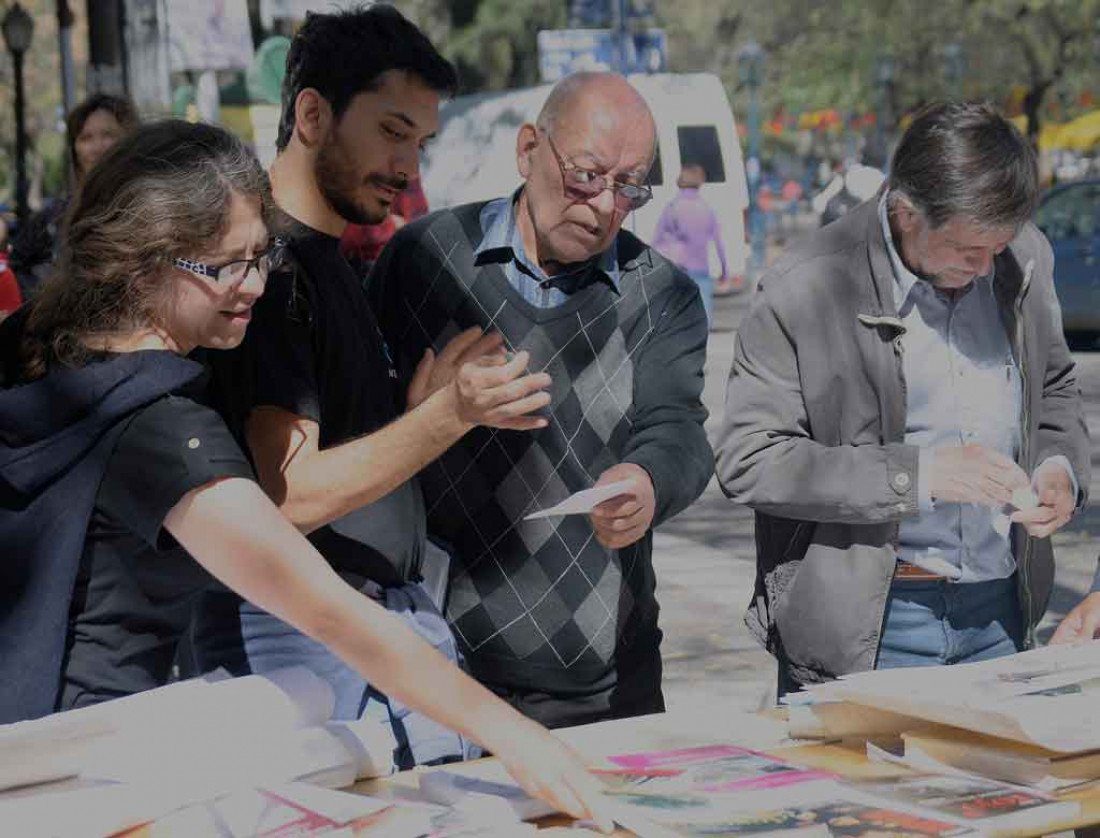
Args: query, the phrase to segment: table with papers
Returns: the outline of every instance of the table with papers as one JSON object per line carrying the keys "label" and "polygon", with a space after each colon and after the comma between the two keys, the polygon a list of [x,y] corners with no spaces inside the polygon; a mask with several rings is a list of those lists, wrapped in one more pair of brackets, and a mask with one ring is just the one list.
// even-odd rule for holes
{"label": "table with papers", "polygon": [[[862,741],[795,743],[784,741],[785,722],[775,714],[731,714],[724,720],[713,718],[693,722],[671,713],[591,724],[556,732],[586,758],[598,759],[610,755],[645,750],[660,750],[726,742],[741,744],[759,749],[792,762],[838,774],[847,779],[868,779],[898,776],[908,772],[900,767],[869,761]],[[1099,784],[1065,796],[1079,802],[1082,810],[1078,816],[1042,830],[1013,830],[996,832],[1006,838],[1024,838],[1100,825],[1100,788]],[[361,782],[350,790],[387,799],[421,800],[418,790],[420,773],[442,769],[428,768],[394,774],[389,777]],[[444,769],[496,781],[508,781],[508,775],[496,760],[489,759],[445,767]],[[568,826],[571,820],[557,815],[539,820],[539,826],[546,829]],[[615,836],[631,836],[635,833],[620,829]],[[554,838],[554,831],[549,831],[546,838]]]}
{"label": "table with papers", "polygon": [[[764,838],[854,838],[871,834],[926,838],[1045,835],[1072,829],[1100,838],[1100,641],[1079,648],[1034,650],[996,661],[934,670],[859,673],[792,696],[793,706],[763,713],[673,712],[555,731],[599,772],[615,819],[651,836],[694,835]],[[237,838],[244,835],[412,838],[429,835],[570,838],[593,835],[559,814],[536,818],[541,802],[525,798],[495,759],[390,774],[392,741],[378,735],[378,720],[331,721],[333,697],[315,674],[295,669],[238,679],[209,676],[94,707],[0,728],[0,834],[39,835],[55,838],[104,838],[132,826],[127,838]],[[996,772],[1030,771],[1037,762],[1054,787]],[[973,764],[976,754],[1006,751],[1018,762]]]}

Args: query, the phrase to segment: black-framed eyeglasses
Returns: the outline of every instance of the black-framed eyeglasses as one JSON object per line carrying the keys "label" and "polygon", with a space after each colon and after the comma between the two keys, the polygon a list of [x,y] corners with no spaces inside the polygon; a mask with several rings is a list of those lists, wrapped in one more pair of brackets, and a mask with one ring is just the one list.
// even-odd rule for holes
{"label": "black-framed eyeglasses", "polygon": [[218,265],[209,265],[205,263],[180,257],[173,260],[175,266],[199,276],[213,279],[217,283],[233,284],[243,281],[250,271],[254,269],[258,270],[261,276],[266,277],[272,268],[279,262],[286,241],[274,237],[264,249],[250,258],[234,260]]}
{"label": "black-framed eyeglasses", "polygon": [[560,154],[549,134],[544,131],[551,149],[562,173],[563,185],[566,195],[574,200],[589,201],[608,189],[613,190],[616,207],[621,211],[626,212],[637,210],[649,202],[653,196],[649,185],[616,181],[612,176],[579,167],[572,161]]}

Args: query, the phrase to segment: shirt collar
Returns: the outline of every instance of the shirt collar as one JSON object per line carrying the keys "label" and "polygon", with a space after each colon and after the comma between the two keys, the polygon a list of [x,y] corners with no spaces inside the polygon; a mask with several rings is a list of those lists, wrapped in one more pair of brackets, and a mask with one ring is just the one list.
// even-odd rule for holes
{"label": "shirt collar", "polygon": [[[525,252],[515,213],[522,186],[510,196],[492,200],[485,205],[480,214],[480,224],[483,234],[482,242],[474,249],[474,260],[477,265],[493,262],[514,260],[523,271],[538,279],[547,278],[545,272],[537,265],[530,262]],[[607,250],[590,260],[570,266],[558,276],[565,276],[597,268],[608,280],[617,292],[620,284],[620,269],[616,236]]]}
{"label": "shirt collar", "polygon": [[[888,191],[884,190],[879,202],[878,210],[881,228],[895,280],[894,289],[894,297],[896,309],[900,311],[915,287],[923,287],[923,280],[907,268],[896,248],[889,222],[887,202]],[[989,274],[975,279],[973,284],[984,282],[992,283],[996,266],[992,266]]]}
{"label": "shirt collar", "polygon": [[904,303],[920,279],[907,268],[897,252],[889,222],[887,203],[888,191],[884,191],[879,203],[878,210],[881,228],[895,280],[894,287],[894,297],[896,309],[900,311]]}

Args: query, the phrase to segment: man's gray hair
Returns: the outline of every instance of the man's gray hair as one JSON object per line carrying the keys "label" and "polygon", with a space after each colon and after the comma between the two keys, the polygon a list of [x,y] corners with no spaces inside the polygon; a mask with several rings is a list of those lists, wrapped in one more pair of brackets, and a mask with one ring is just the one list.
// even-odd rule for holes
{"label": "man's gray hair", "polygon": [[891,208],[902,198],[922,215],[935,230],[956,217],[983,229],[1018,228],[1031,218],[1037,205],[1040,190],[1036,156],[1030,144],[1012,124],[987,103],[934,103],[918,113],[900,141],[894,155],[888,180],[888,201]]}

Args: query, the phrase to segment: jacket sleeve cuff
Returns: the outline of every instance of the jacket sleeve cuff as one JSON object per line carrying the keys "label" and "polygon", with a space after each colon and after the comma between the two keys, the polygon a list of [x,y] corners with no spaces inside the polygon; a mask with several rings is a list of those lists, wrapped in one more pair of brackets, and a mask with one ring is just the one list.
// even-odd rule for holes
{"label": "jacket sleeve cuff", "polygon": [[894,497],[893,506],[898,518],[919,514],[920,506],[918,491],[920,464],[920,449],[912,445],[897,444],[887,446],[887,478]]}
{"label": "jacket sleeve cuff", "polygon": [[935,507],[931,492],[931,475],[932,461],[934,454],[932,449],[922,447],[919,452],[918,461],[918,476],[917,481],[919,510],[923,513],[929,513],[934,511]]}
{"label": "jacket sleeve cuff", "polygon": [[1100,559],[1098,559],[1098,563],[1097,570],[1089,593],[1100,593]]}

